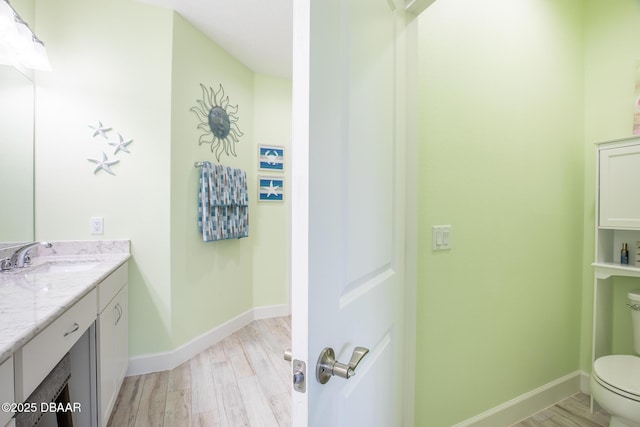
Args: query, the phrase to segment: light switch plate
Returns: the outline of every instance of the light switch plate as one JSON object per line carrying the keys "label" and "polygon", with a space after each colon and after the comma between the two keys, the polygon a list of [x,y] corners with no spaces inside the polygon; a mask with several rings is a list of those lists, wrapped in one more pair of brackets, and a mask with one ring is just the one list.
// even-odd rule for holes
{"label": "light switch plate", "polygon": [[443,250],[447,250],[451,249],[451,225],[437,225],[432,227],[432,250],[436,251]]}

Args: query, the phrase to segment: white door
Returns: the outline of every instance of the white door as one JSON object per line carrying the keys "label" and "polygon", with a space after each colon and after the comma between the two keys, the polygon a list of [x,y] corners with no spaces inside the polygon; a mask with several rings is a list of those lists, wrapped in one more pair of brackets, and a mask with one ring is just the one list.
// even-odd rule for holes
{"label": "white door", "polygon": [[[293,138],[292,155],[292,358],[306,363],[306,392],[293,391],[293,427],[401,426],[403,345],[404,237],[405,88],[404,12],[399,6],[403,1],[381,0],[294,0]],[[355,347],[364,347],[370,350],[355,370],[355,376],[344,379],[334,375],[324,386],[316,380],[317,359],[324,347],[334,348],[337,361],[348,365]]]}

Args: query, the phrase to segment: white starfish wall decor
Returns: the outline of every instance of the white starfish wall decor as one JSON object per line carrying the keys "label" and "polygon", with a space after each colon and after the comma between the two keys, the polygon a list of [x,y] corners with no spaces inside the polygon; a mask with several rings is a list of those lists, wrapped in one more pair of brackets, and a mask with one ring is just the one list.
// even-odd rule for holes
{"label": "white starfish wall decor", "polygon": [[[117,140],[114,140],[109,137],[109,133],[114,129],[111,127],[107,127],[99,120],[96,125],[89,125],[88,127],[94,131],[92,137],[102,136],[99,140],[100,142],[103,138],[107,144],[115,148],[113,155],[115,156],[120,152],[122,152],[130,154],[128,147],[133,141],[132,139],[125,140],[121,133],[117,132]],[[111,166],[119,163],[119,160],[109,160],[108,157],[104,151],[102,151],[102,160],[92,158],[88,158],[87,160],[97,165],[93,173],[95,174],[101,170],[103,170],[108,173],[115,176],[115,172],[111,168]]]}

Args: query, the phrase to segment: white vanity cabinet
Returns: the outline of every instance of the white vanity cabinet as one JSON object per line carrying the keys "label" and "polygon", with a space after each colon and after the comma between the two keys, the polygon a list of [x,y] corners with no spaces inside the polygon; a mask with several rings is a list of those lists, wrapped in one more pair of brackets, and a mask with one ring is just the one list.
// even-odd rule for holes
{"label": "white vanity cabinet", "polygon": [[[11,357],[0,364],[0,403],[12,403],[15,401],[14,396],[14,381],[13,358]],[[0,426],[8,425],[13,414],[9,411],[2,410],[0,413]]]}
{"label": "white vanity cabinet", "polygon": [[97,351],[98,401],[99,427],[106,426],[128,367],[128,301],[127,264],[124,264],[98,285]]}
{"label": "white vanity cabinet", "polygon": [[[0,275],[0,320],[7,332],[0,335],[0,403],[15,404],[12,409],[25,408],[24,404],[36,404],[58,391],[64,381],[64,394],[60,401],[74,404],[71,409],[74,424],[84,427],[95,427],[105,425],[128,367],[128,325],[127,288],[130,245],[129,241],[54,242],[55,251],[38,252],[33,266]],[[0,427],[15,427],[17,422],[14,411],[0,411]],[[39,425],[55,425],[57,415],[49,410],[43,410]],[[17,417],[22,421],[27,415]],[[102,406],[100,402],[112,402]]]}

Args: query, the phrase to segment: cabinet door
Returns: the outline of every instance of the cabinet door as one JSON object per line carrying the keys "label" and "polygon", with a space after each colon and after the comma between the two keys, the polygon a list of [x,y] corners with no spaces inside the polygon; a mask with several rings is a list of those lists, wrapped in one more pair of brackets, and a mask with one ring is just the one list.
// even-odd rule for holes
{"label": "cabinet door", "polygon": [[632,145],[612,148],[601,148],[599,156],[599,226],[603,228],[634,229],[640,229],[640,199],[637,188],[640,183],[640,145]]}
{"label": "cabinet door", "polygon": [[116,395],[117,395],[128,368],[128,285],[126,285],[119,293],[115,299],[116,303],[115,309],[118,311],[114,327],[114,376]]}
{"label": "cabinet door", "polygon": [[[11,357],[0,365],[0,402],[5,403],[14,403],[14,377],[13,358]],[[12,416],[12,412],[4,410],[0,412],[0,426],[2,426],[9,422]]]}
{"label": "cabinet door", "polygon": [[106,306],[102,313],[99,314],[98,319],[98,381],[99,394],[98,398],[99,404],[99,426],[106,426],[112,409],[115,402],[115,369],[114,339],[115,321],[117,317],[117,312],[114,300]]}
{"label": "cabinet door", "polygon": [[99,315],[99,336],[98,340],[99,344],[98,354],[99,378],[100,426],[106,426],[118,395],[119,390],[128,367],[128,285],[125,285]]}

